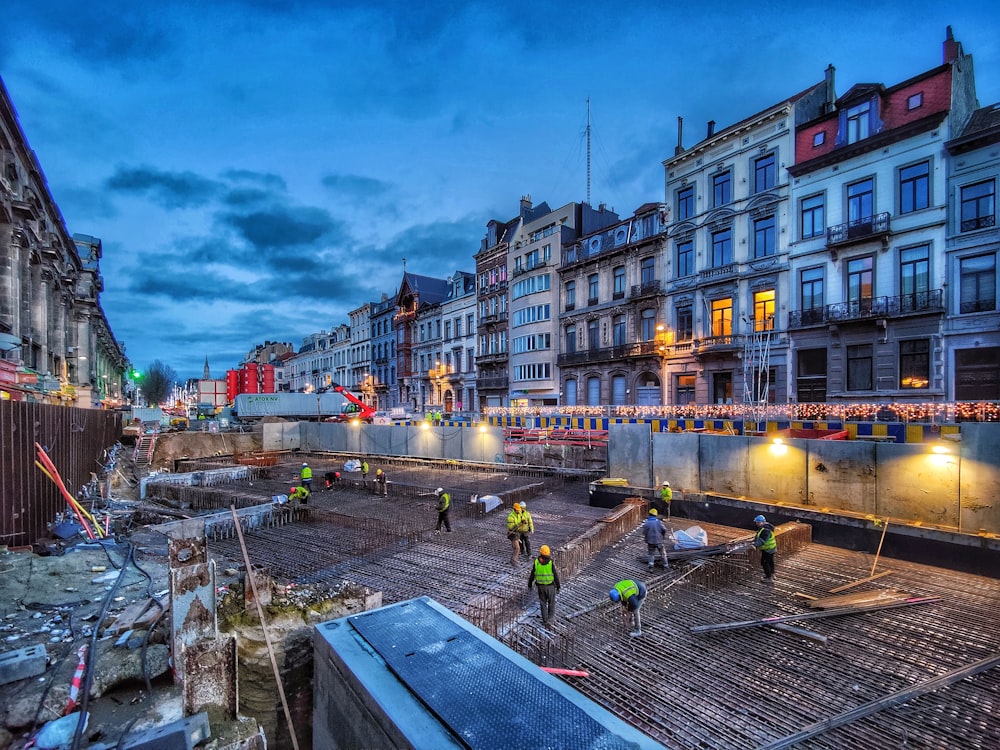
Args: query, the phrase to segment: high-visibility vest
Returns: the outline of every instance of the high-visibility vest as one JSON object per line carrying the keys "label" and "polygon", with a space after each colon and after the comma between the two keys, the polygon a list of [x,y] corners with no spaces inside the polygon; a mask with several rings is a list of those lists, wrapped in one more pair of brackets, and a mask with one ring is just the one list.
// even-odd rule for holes
{"label": "high-visibility vest", "polygon": [[550,558],[547,563],[542,564],[537,557],[534,562],[534,566],[535,582],[541,585],[554,583],[554,573],[553,562]]}
{"label": "high-visibility vest", "polygon": [[670,503],[672,499],[672,489],[669,487],[662,487],[661,490],[661,500],[665,503]]}
{"label": "high-visibility vest", "polygon": [[518,531],[522,533],[528,533],[533,532],[533,520],[529,512],[525,511],[522,511],[519,517],[519,522]]}
{"label": "high-visibility vest", "polygon": [[308,466],[302,468],[300,474],[302,480],[311,479],[312,477],[312,469]]}
{"label": "high-visibility vest", "polygon": [[769,530],[771,532],[770,537],[759,546],[759,549],[766,552],[775,550],[777,545],[775,536],[773,532],[773,528],[768,525],[765,525],[758,530],[755,538],[760,539],[762,534],[765,530]]}
{"label": "high-visibility vest", "polygon": [[622,580],[613,587],[619,592],[621,602],[627,602],[629,598],[635,595],[638,595],[639,591],[637,584],[631,580]]}
{"label": "high-visibility vest", "polygon": [[520,522],[520,514],[515,511],[511,511],[508,515],[506,520],[508,531],[513,532],[517,532]]}
{"label": "high-visibility vest", "polygon": [[450,503],[450,495],[446,492],[440,496],[438,507],[439,512],[443,512],[449,509]]}

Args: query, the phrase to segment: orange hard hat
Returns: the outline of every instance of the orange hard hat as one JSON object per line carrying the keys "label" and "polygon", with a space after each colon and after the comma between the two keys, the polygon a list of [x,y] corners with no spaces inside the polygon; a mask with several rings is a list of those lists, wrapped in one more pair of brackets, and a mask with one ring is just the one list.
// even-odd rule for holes
{"label": "orange hard hat", "polygon": [[539,549],[540,555],[545,556],[550,556],[550,549],[548,545],[542,545]]}

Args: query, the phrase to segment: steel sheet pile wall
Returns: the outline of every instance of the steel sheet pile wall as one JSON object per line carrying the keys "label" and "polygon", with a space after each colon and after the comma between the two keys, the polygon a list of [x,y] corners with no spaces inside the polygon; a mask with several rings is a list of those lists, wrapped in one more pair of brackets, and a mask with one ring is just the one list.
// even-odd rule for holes
{"label": "steel sheet pile wall", "polygon": [[74,494],[89,481],[91,472],[102,474],[105,451],[115,444],[121,436],[122,420],[120,413],[114,412],[0,400],[0,542],[11,546],[28,545],[47,535],[47,524],[54,521],[57,515],[67,510],[67,504],[56,487],[34,464],[37,457],[35,441],[46,448],[69,491]]}

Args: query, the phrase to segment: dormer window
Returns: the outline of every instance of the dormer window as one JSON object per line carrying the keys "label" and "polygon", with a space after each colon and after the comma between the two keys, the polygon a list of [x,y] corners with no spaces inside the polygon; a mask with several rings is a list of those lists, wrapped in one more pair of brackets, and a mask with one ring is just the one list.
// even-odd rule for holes
{"label": "dormer window", "polygon": [[847,143],[852,144],[868,137],[870,132],[870,126],[871,102],[864,102],[848,109],[846,122],[847,128]]}
{"label": "dormer window", "polygon": [[813,137],[813,147],[817,147],[823,145],[825,142],[825,131],[820,131],[815,133]]}
{"label": "dormer window", "polygon": [[911,111],[918,108],[922,106],[923,100],[923,92],[918,92],[908,97],[907,102],[907,110]]}

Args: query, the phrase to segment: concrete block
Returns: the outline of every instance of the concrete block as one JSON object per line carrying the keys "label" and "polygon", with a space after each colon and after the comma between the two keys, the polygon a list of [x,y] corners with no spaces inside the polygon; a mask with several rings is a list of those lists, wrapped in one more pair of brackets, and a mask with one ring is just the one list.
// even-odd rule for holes
{"label": "concrete block", "polygon": [[47,653],[44,645],[34,645],[13,651],[5,652],[0,655],[0,685],[6,684],[45,673],[47,661]]}
{"label": "concrete block", "polygon": [[210,737],[208,714],[203,712],[196,715],[184,718],[163,726],[148,730],[134,739],[128,740],[124,746],[124,750],[192,750],[196,745]]}

